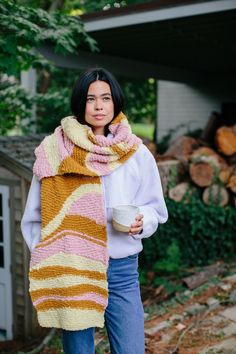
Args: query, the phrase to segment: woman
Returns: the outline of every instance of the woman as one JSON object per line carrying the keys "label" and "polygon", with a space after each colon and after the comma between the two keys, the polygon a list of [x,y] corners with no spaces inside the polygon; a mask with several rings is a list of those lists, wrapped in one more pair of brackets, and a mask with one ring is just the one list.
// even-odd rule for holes
{"label": "woman", "polygon": [[[150,152],[133,133],[123,112],[124,101],[121,89],[115,78],[107,70],[95,68],[87,71],[81,75],[74,87],[71,100],[73,116],[62,119],[61,124],[52,135],[46,137],[35,151],[36,159],[33,170],[34,174],[22,222],[22,233],[32,253],[29,273],[31,298],[36,309],[40,326],[61,328],[65,354],[94,354],[94,328],[106,325],[112,353],[126,354],[144,354],[144,319],[138,280],[138,254],[142,249],[142,239],[151,236],[156,230],[159,223],[164,223],[167,219],[167,212],[156,162]],[[112,226],[112,207],[126,204],[138,205],[140,211],[130,228],[129,233],[117,232]]]}

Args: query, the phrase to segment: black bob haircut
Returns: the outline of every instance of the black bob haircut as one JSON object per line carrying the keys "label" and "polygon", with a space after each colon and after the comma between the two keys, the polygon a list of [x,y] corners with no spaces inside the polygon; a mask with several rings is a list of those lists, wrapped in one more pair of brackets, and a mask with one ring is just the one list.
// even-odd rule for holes
{"label": "black bob haircut", "polygon": [[71,97],[71,110],[74,115],[81,124],[86,124],[85,119],[85,110],[87,98],[87,95],[90,84],[98,80],[106,82],[110,87],[113,101],[114,105],[114,119],[124,108],[124,96],[121,88],[115,77],[108,71],[102,68],[91,68],[82,73],[81,75],[77,80],[74,86]]}

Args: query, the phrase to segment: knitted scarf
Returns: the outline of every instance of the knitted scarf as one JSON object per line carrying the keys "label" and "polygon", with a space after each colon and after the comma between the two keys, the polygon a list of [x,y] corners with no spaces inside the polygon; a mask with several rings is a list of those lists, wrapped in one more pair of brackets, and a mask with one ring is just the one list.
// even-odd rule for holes
{"label": "knitted scarf", "polygon": [[35,150],[36,160],[34,165],[33,172],[41,182],[41,240],[33,251],[31,256],[29,276],[30,282],[30,295],[37,312],[39,324],[44,327],[53,327],[71,330],[79,330],[91,327],[104,327],[104,312],[108,302],[108,291],[106,274],[108,263],[105,205],[101,181],[101,177],[111,173],[120,166],[136,151],[141,140],[131,133],[131,129],[124,114],[120,113],[108,127],[112,135],[111,139],[101,135],[94,135],[90,127],[81,124],[73,117],[67,117],[63,119],[52,135],[46,137]]}

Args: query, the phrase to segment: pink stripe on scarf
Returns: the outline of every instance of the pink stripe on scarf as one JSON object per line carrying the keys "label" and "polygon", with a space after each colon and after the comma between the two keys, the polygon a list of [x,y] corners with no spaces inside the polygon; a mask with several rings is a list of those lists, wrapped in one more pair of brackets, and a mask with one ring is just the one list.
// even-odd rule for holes
{"label": "pink stripe on scarf", "polygon": [[98,205],[103,205],[103,202],[102,195],[98,193],[87,193],[87,194],[80,198],[75,202],[72,204],[69,210],[68,214],[71,215],[79,215],[84,216],[95,221],[98,224],[105,225],[105,217],[103,208],[98,208]]}
{"label": "pink stripe on scarf", "polygon": [[107,304],[107,300],[104,296],[90,292],[80,296],[60,296],[52,295],[41,297],[32,303],[35,305],[35,306],[45,301],[52,299],[52,300],[71,301],[86,300],[90,300],[103,305],[106,306]]}
{"label": "pink stripe on scarf", "polygon": [[[131,133],[130,128],[130,127],[126,125],[121,123],[111,125],[109,128],[114,137],[112,140],[111,138],[112,144],[117,144],[121,142],[124,142],[128,144],[128,146],[132,146],[133,144],[138,145],[143,141],[135,135]],[[132,141],[132,145],[131,143]]]}
{"label": "pink stripe on scarf", "polygon": [[68,235],[61,238],[50,244],[46,247],[40,248],[35,248],[33,251],[31,256],[30,267],[31,268],[37,264],[50,257],[59,253],[70,254],[81,256],[102,262],[105,265],[107,265],[108,259],[107,250],[102,246],[96,244],[84,239],[72,235]]}
{"label": "pink stripe on scarf", "polygon": [[112,155],[112,151],[110,149],[109,151],[105,150],[104,151],[104,147],[100,146],[94,144],[92,148],[91,152],[97,154],[102,154],[103,156],[107,156]]}
{"label": "pink stripe on scarf", "polygon": [[46,246],[48,243],[53,242],[54,242],[55,239],[65,234],[65,236],[67,235],[71,235],[79,237],[82,236],[86,237],[89,241],[89,239],[97,241],[100,245],[105,247],[106,245],[106,241],[98,240],[96,238],[89,235],[85,234],[81,232],[77,232],[73,230],[66,229],[64,230],[59,232],[52,237],[44,241],[40,241],[40,246]]}
{"label": "pink stripe on scarf", "polygon": [[92,161],[88,160],[87,163],[87,168],[96,171],[97,174],[102,176],[103,175],[107,175],[111,173],[112,171],[108,164],[99,162],[97,161]]}
{"label": "pink stripe on scarf", "polygon": [[33,167],[33,173],[40,179],[42,179],[44,177],[48,177],[54,175],[54,172],[47,159],[44,148],[43,144],[40,144],[35,150],[36,160]]}

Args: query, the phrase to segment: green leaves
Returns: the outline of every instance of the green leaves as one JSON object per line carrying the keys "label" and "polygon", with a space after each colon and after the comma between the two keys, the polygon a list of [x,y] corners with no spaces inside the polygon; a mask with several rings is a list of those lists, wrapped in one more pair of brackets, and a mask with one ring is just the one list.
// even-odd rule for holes
{"label": "green leaves", "polygon": [[147,269],[152,269],[154,265],[156,271],[167,272],[174,272],[178,271],[178,267],[187,266],[205,265],[214,261],[221,259],[229,260],[230,258],[235,256],[236,250],[236,210],[232,207],[228,207],[206,206],[202,201],[199,196],[195,195],[188,204],[179,202],[178,203],[168,199],[166,201],[169,214],[169,219],[166,224],[160,225],[155,235],[150,238],[143,240],[144,250],[140,258],[141,266]]}
{"label": "green leaves", "polygon": [[[20,6],[11,1],[6,0],[2,0],[0,5],[1,27],[1,34],[0,41],[1,45],[0,64],[0,69],[9,75],[15,75],[21,70],[34,66],[34,63],[37,59],[37,55],[33,54],[32,50],[42,44],[50,42],[55,46],[55,50],[60,53],[67,54],[77,53],[79,45],[83,45],[91,51],[97,51],[98,49],[95,40],[85,33],[84,26],[79,17],[68,16],[61,13],[54,13],[50,14],[42,9],[36,9]],[[10,56],[14,58],[14,62],[9,61]]]}
{"label": "green leaves", "polygon": [[39,69],[46,68],[52,72],[52,65],[36,52],[37,47],[50,43],[54,46],[54,50],[59,53],[65,54],[77,54],[79,45],[94,52],[98,50],[95,40],[85,33],[84,26],[79,17],[72,17],[59,12],[49,13],[40,8],[33,8],[20,6],[10,0],[1,0],[0,5],[1,32],[0,35],[0,108],[0,134],[5,134],[16,125],[23,126],[23,122],[27,117],[27,127],[29,127],[29,119],[32,115],[32,110],[33,103],[38,101],[39,105],[39,115],[40,129],[53,129],[63,115],[67,115],[69,110],[68,102],[64,102],[66,96],[68,101],[69,94],[68,89],[64,98],[62,95],[63,89],[57,92],[51,93],[44,97],[44,103],[48,110],[48,125],[41,118],[42,112],[44,112],[43,103],[43,98],[38,96],[34,99],[27,94],[17,83],[5,85],[2,80],[3,76],[2,72],[9,76],[13,75],[18,79],[22,70],[27,70],[31,67]]}
{"label": "green leaves", "polygon": [[177,240],[173,240],[171,244],[168,246],[165,259],[159,260],[158,260],[154,263],[153,270],[158,273],[159,272],[166,274],[167,273],[175,273],[179,271],[181,264],[181,253],[178,245],[176,241]]}
{"label": "green leaves", "polygon": [[27,119],[27,125],[30,123],[28,119],[31,115],[32,103],[31,99],[25,90],[21,87],[16,84],[11,85],[7,86],[0,89],[0,134],[3,135],[9,130],[15,127],[19,124],[19,120],[24,121],[22,120]]}
{"label": "green leaves", "polygon": [[124,96],[126,97],[126,105],[125,110],[129,119],[135,123],[148,123],[155,122],[156,116],[156,81],[152,78],[148,80],[139,79],[133,80],[120,80],[122,88],[124,92]]}
{"label": "green leaves", "polygon": [[45,94],[37,94],[34,101],[37,105],[38,111],[38,122],[37,120],[38,131],[45,132],[49,132],[53,131],[55,127],[59,125],[62,118],[69,115],[70,110],[69,103],[70,91],[67,87],[59,91],[55,91],[51,90]]}

